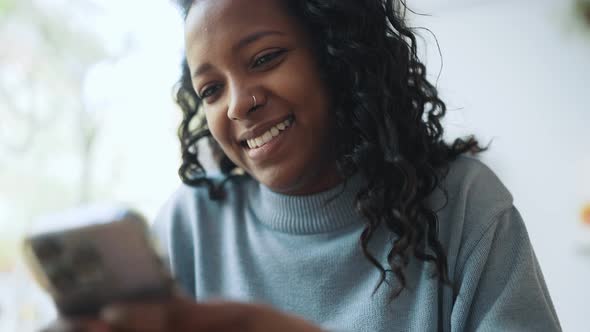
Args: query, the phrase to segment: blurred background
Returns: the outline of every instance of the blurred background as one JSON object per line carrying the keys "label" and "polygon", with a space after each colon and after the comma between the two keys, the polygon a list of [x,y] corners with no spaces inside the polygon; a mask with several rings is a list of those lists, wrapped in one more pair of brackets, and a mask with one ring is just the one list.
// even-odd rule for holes
{"label": "blurred background", "polygon": [[[183,38],[181,18],[169,1],[63,0],[0,0],[0,331],[34,331],[55,317],[51,302],[33,282],[21,258],[21,240],[46,215],[85,203],[122,203],[142,212],[150,220],[180,182],[176,174],[179,158],[175,132],[181,114],[172,101],[172,87],[178,77]],[[590,0],[407,0],[416,13],[410,15],[412,25],[419,27],[421,51],[432,81],[436,82],[449,109],[446,121],[447,139],[475,133],[484,144],[492,141],[491,150],[481,157],[509,187],[523,216],[565,331],[588,331],[590,288],[590,89]]]}

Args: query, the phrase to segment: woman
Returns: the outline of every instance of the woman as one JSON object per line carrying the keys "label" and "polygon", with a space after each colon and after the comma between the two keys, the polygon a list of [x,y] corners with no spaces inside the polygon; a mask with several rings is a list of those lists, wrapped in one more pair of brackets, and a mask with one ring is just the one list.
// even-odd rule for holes
{"label": "woman", "polygon": [[[169,250],[171,267],[188,296],[160,302],[118,304],[107,308],[99,318],[69,323],[69,328],[82,326],[88,330],[161,331],[440,331],[490,330],[511,331],[558,331],[560,326],[522,220],[513,205],[510,194],[490,170],[476,160],[460,155],[483,151],[473,138],[446,145],[440,122],[446,107],[425,77],[425,68],[416,55],[415,37],[403,20],[404,7],[393,0],[187,0],[179,2],[185,14],[186,58],[176,98],[185,115],[179,131],[183,156],[180,175],[185,184],[165,206],[156,223],[156,232]],[[210,138],[223,176],[207,177],[197,157],[196,142]]]}

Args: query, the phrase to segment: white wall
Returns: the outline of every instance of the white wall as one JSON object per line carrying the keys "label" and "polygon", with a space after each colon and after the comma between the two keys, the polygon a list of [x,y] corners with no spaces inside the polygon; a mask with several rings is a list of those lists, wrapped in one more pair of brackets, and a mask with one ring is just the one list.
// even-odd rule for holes
{"label": "white wall", "polygon": [[[483,160],[494,169],[514,195],[515,204],[523,216],[565,332],[587,330],[590,311],[590,227],[583,225],[580,215],[583,206],[590,202],[590,25],[585,32],[580,23],[575,23],[570,1],[507,1],[495,2],[467,1],[465,6],[429,6],[429,1],[416,1],[416,7],[422,12],[431,10],[432,17],[413,17],[413,25],[430,28],[436,35],[442,51],[444,67],[439,83],[440,90],[449,107],[447,123],[449,138],[459,135],[474,133],[485,143],[493,139],[491,150],[484,155]],[[427,59],[430,77],[437,78],[441,61],[432,36],[422,31],[427,47]]]}

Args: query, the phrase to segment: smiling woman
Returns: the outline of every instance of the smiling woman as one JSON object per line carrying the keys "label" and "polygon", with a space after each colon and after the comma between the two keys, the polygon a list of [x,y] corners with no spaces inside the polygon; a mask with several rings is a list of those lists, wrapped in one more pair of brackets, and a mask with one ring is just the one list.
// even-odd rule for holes
{"label": "smiling woman", "polygon": [[[522,220],[507,189],[489,168],[465,153],[477,154],[483,150],[474,138],[458,139],[451,145],[444,142],[441,121],[446,109],[434,86],[426,78],[425,67],[417,57],[415,34],[404,24],[404,2],[389,0],[197,0],[179,2],[184,12],[186,56],[176,98],[185,116],[178,131],[183,155],[179,172],[184,184],[165,205],[155,223],[155,232],[169,252],[171,269],[188,296],[160,302],[126,304],[107,308],[100,319],[82,322],[105,330],[156,331],[382,331],[561,330]],[[220,177],[206,173],[199,160],[197,142],[208,139],[219,152]],[[208,302],[220,298],[231,302]]]}

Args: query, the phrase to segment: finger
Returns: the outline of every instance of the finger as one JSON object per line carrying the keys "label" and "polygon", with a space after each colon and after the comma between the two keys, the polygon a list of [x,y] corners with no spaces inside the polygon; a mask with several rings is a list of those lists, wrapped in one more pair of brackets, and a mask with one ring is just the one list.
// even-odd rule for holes
{"label": "finger", "polygon": [[111,332],[113,331],[107,323],[105,322],[93,319],[74,319],[70,320],[66,319],[61,319],[54,322],[47,327],[41,330],[41,332]]}
{"label": "finger", "polygon": [[257,315],[261,312],[259,307],[254,305],[232,302],[217,301],[205,303],[194,303],[191,309],[192,315],[187,312],[181,314],[178,310],[173,313],[181,316],[185,318],[180,320],[176,318],[173,320],[182,322],[183,326],[188,326],[205,331],[247,331],[253,321],[257,319]]}
{"label": "finger", "polygon": [[248,309],[252,307],[237,303],[219,302],[203,304],[198,304],[188,298],[175,298],[166,302],[143,303],[125,303],[108,306],[101,313],[101,318],[117,330],[149,332],[196,330],[207,331],[220,331],[233,330],[237,327],[245,327],[249,319]]}
{"label": "finger", "polygon": [[167,302],[154,302],[152,303],[127,303],[110,305],[101,311],[100,317],[114,328],[123,330],[152,332],[167,331],[169,327],[168,322],[169,311]]}
{"label": "finger", "polygon": [[320,329],[304,319],[286,314],[275,310],[271,307],[259,304],[249,304],[230,302],[212,302],[196,305],[196,314],[192,315],[194,321],[199,323],[192,326],[198,326],[201,331],[280,331],[309,331],[322,332]]}
{"label": "finger", "polygon": [[184,298],[175,298],[166,302],[143,303],[125,303],[108,306],[101,313],[101,318],[117,330],[149,332],[174,331],[233,331],[237,330],[247,331],[252,322],[256,320],[256,315],[264,312],[259,306],[228,302],[214,302],[198,304],[192,300]]}

